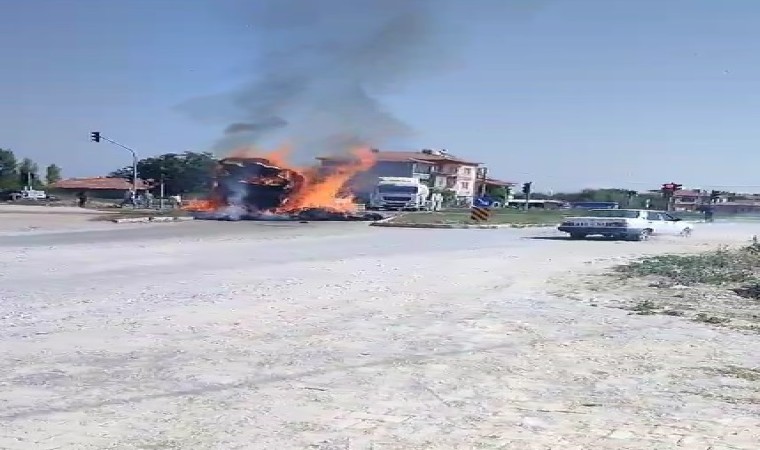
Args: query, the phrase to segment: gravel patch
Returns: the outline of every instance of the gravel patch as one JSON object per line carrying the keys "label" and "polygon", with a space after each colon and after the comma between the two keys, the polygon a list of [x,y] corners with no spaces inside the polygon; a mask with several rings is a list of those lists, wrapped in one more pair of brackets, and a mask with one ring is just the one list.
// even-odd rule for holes
{"label": "gravel patch", "polygon": [[[203,228],[178,225],[176,238],[145,241],[5,248],[0,253],[0,424],[0,448],[130,449],[357,448],[392,449],[468,448],[573,449],[757,448],[760,406],[752,402],[757,336],[663,315],[640,315],[566,298],[573,289],[593,296],[581,278],[632,257],[676,251],[694,251],[734,239],[717,227],[691,239],[663,240],[642,243],[556,240],[545,230],[424,230],[375,229],[370,227],[276,228],[274,239],[263,228],[251,235],[190,234]],[[578,279],[557,291],[557,280]]]}

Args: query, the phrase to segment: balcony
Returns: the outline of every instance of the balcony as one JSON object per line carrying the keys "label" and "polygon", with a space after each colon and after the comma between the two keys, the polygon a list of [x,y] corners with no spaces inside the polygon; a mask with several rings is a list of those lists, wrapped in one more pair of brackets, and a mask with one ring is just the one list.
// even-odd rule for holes
{"label": "balcony", "polygon": [[450,165],[444,166],[435,166],[431,168],[431,172],[439,175],[454,176],[458,175],[458,167]]}

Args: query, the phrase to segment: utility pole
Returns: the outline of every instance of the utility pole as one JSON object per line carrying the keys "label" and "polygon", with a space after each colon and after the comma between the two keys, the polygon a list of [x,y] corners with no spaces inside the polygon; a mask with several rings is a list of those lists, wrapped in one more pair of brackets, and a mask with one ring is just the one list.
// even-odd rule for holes
{"label": "utility pole", "polygon": [[478,169],[479,175],[481,182],[478,195],[481,197],[485,196],[487,192],[486,193],[486,188],[487,174],[488,170],[486,166],[482,168]]}
{"label": "utility pole", "polygon": [[161,174],[160,181],[160,201],[159,199],[160,205],[160,210],[163,211],[164,207],[165,187],[164,182],[164,178],[163,169]]}
{"label": "utility pole", "polygon": [[131,153],[132,157],[132,172],[133,178],[132,183],[132,187],[135,197],[137,194],[137,167],[138,159],[135,150],[107,137],[103,136],[100,132],[95,131],[91,133],[91,141],[98,143],[102,140],[106,141],[127,150]]}

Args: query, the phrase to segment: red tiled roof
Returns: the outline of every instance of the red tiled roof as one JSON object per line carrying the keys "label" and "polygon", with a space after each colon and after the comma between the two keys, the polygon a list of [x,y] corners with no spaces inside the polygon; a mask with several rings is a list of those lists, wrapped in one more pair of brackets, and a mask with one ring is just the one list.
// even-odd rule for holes
{"label": "red tiled roof", "polygon": [[[477,166],[481,163],[468,161],[448,154],[429,154],[418,151],[372,151],[377,162],[417,162],[440,163],[448,162],[463,165]],[[336,161],[344,159],[339,157],[331,157],[317,157],[318,160],[329,161]]]}
{"label": "red tiled roof", "polygon": [[[70,189],[93,190],[128,190],[132,188],[132,184],[129,180],[122,178],[96,177],[90,178],[74,178],[61,180],[51,185],[52,189]],[[146,189],[149,185],[142,180],[137,179],[137,190]]]}

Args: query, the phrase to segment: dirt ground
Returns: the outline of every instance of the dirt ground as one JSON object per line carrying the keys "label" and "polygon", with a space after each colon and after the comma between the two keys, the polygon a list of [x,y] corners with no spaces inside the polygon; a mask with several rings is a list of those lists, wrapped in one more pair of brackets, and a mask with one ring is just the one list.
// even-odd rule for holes
{"label": "dirt ground", "polygon": [[0,204],[0,236],[22,235],[32,233],[66,232],[114,229],[120,227],[111,223],[94,220],[107,214],[102,211],[63,206],[37,206]]}
{"label": "dirt ground", "polygon": [[32,231],[47,231],[74,230],[95,225],[91,220],[98,215],[96,211],[72,207],[50,207],[7,205],[0,205],[0,233],[20,233]]}
{"label": "dirt ground", "polygon": [[685,285],[666,283],[659,277],[647,277],[627,279],[608,274],[590,274],[582,280],[576,280],[563,286],[562,280],[557,280],[558,288],[555,293],[568,298],[575,298],[594,306],[616,307],[628,310],[631,314],[644,315],[668,315],[758,335],[760,341],[760,301],[742,297],[734,292],[730,287],[700,284],[696,285]]}
{"label": "dirt ground", "polygon": [[[7,244],[0,254],[0,449],[429,449],[756,449],[760,436],[760,406],[752,370],[760,365],[758,335],[661,314],[639,315],[608,301],[615,291],[587,290],[589,277],[636,256],[673,252],[692,252],[746,241],[760,230],[757,225],[704,225],[690,238],[661,238],[649,242],[567,241],[546,230],[422,230],[380,229],[360,224],[334,224],[276,227],[276,233],[244,224],[192,223],[175,227],[175,236],[136,243],[124,241],[46,245]],[[234,234],[203,234],[197,231],[210,226],[237,230]]]}

